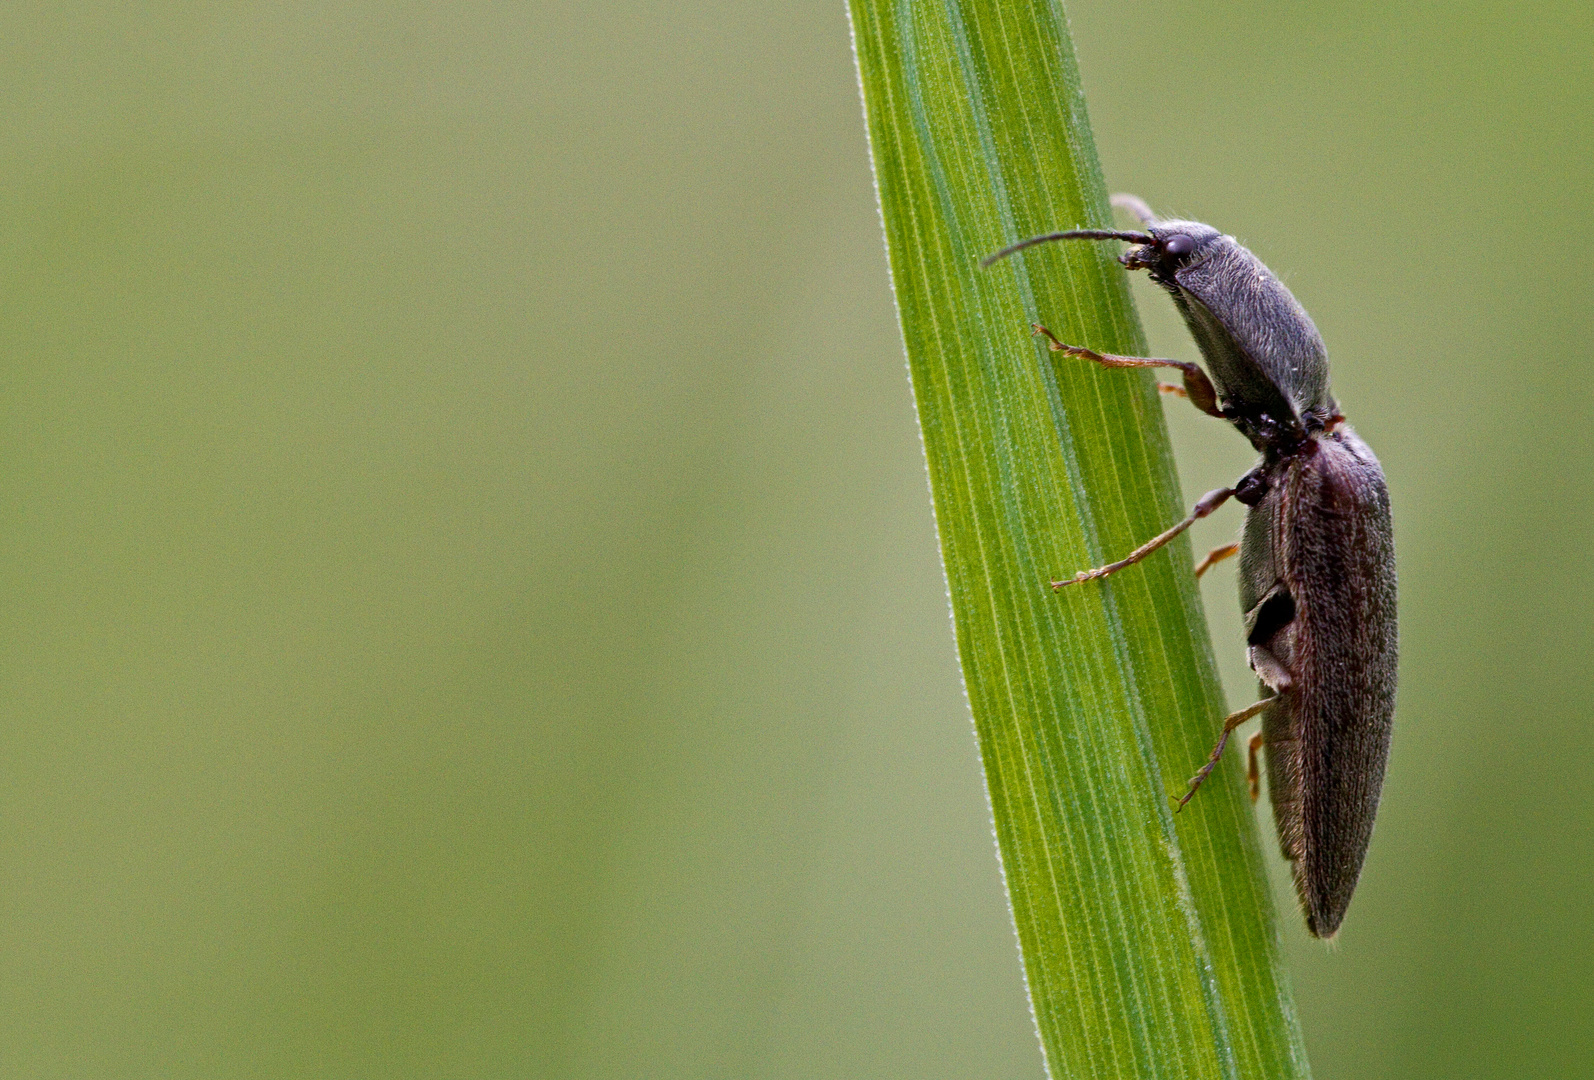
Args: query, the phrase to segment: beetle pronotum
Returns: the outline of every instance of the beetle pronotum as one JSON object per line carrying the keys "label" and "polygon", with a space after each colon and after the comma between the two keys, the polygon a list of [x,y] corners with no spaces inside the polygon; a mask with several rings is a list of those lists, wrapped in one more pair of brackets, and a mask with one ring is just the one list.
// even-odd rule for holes
{"label": "beetle pronotum", "polygon": [[1350,430],[1329,391],[1326,349],[1314,324],[1286,287],[1247,248],[1203,223],[1159,219],[1135,196],[1114,196],[1113,203],[1139,216],[1146,231],[1073,230],[1025,239],[986,259],[985,266],[1034,244],[1062,239],[1123,240],[1134,245],[1119,258],[1128,269],[1145,269],[1173,298],[1207,364],[1106,354],[1061,342],[1039,325],[1052,350],[1109,367],[1173,367],[1183,372],[1183,386],[1161,386],[1235,426],[1263,456],[1235,485],[1203,495],[1189,516],[1118,561],[1052,583],[1054,589],[1106,577],[1145,558],[1232,497],[1249,508],[1240,544],[1217,549],[1198,565],[1196,574],[1238,550],[1240,592],[1250,663],[1265,696],[1226,718],[1216,746],[1178,801],[1181,809],[1218,762],[1234,728],[1260,713],[1262,730],[1250,741],[1248,775],[1253,800],[1259,792],[1258,749],[1266,750],[1269,793],[1283,856],[1290,861],[1309,932],[1323,938],[1337,933],[1355,888],[1372,831],[1388,754],[1396,688],[1396,575],[1389,498],[1380,466],[1369,448]]}

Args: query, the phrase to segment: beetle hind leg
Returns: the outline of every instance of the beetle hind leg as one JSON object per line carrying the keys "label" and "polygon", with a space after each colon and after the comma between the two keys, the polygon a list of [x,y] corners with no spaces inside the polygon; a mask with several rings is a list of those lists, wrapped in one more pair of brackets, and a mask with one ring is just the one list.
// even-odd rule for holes
{"label": "beetle hind leg", "polygon": [[[1219,762],[1231,734],[1237,727],[1257,715],[1276,702],[1276,697],[1267,697],[1226,717],[1219,739],[1208,760],[1190,780],[1187,792],[1176,800],[1177,810],[1181,811]],[[1251,741],[1249,777],[1252,785],[1252,797],[1254,801],[1258,789],[1259,775],[1255,772],[1256,764],[1255,752],[1261,736]]]}
{"label": "beetle hind leg", "polygon": [[1260,794],[1260,773],[1258,753],[1264,744],[1264,732],[1258,731],[1248,742],[1248,767],[1247,774],[1249,793],[1252,802],[1256,803]]}

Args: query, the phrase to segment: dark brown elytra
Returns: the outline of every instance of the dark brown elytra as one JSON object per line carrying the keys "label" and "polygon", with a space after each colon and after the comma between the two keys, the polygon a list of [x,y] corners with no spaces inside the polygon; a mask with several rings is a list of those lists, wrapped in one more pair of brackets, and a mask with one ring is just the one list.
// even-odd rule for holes
{"label": "dark brown elytra", "polygon": [[1241,543],[1213,550],[1196,568],[1196,575],[1238,550],[1240,595],[1251,667],[1259,678],[1262,700],[1225,718],[1218,743],[1178,801],[1181,810],[1218,762],[1234,728],[1260,713],[1262,730],[1249,741],[1248,773],[1253,800],[1259,791],[1258,749],[1266,749],[1269,792],[1283,856],[1289,860],[1309,933],[1326,939],[1337,933],[1352,897],[1370,840],[1388,755],[1396,690],[1396,571],[1389,498],[1381,469],[1371,450],[1351,431],[1329,391],[1326,349],[1314,324],[1286,287],[1247,248],[1203,223],[1158,219],[1138,197],[1115,196],[1112,203],[1137,215],[1146,231],[1074,230],[1030,238],[990,256],[984,266],[1038,243],[1067,239],[1123,240],[1135,245],[1119,257],[1125,268],[1144,270],[1171,295],[1207,364],[1105,354],[1063,343],[1039,325],[1052,350],[1110,367],[1173,367],[1183,372],[1182,386],[1160,386],[1235,426],[1261,454],[1261,461],[1233,485],[1203,495],[1189,516],[1118,561],[1052,583],[1054,589],[1106,577],[1150,555],[1232,497],[1248,508]]}

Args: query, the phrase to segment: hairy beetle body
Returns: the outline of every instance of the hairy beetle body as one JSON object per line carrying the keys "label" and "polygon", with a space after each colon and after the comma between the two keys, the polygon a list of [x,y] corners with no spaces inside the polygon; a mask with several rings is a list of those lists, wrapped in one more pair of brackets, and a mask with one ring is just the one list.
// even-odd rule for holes
{"label": "hairy beetle body", "polygon": [[[1389,749],[1396,689],[1396,576],[1389,498],[1381,469],[1371,450],[1347,427],[1329,390],[1327,353],[1317,329],[1299,303],[1263,263],[1231,237],[1199,222],[1160,220],[1138,199],[1122,195],[1113,201],[1139,215],[1147,231],[1077,230],[1028,239],[992,256],[986,264],[1036,243],[1057,239],[1121,239],[1135,244],[1119,259],[1129,269],[1143,269],[1170,293],[1207,363],[1206,371],[1188,362],[1116,356],[1062,343],[1040,326],[1052,349],[1111,367],[1174,367],[1184,371],[1184,387],[1164,386],[1238,428],[1263,457],[1235,486],[1207,493],[1188,517],[1117,562],[1052,583],[1054,588],[1102,578],[1140,561],[1231,497],[1249,507],[1240,548],[1240,590],[1250,663],[1262,686],[1264,699],[1227,717],[1217,746],[1178,804],[1185,804],[1219,760],[1234,727],[1260,713],[1262,732],[1250,742],[1252,798],[1257,794],[1256,750],[1265,748],[1270,799],[1283,855],[1290,863],[1309,932],[1322,938],[1336,934],[1355,888],[1372,831]],[[1197,573],[1234,550],[1232,544],[1204,559]]]}

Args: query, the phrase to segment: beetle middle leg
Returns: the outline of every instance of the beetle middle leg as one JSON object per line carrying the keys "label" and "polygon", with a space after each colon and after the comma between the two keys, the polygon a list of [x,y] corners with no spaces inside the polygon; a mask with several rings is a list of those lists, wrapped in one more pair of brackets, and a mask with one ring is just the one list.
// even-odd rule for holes
{"label": "beetle middle leg", "polygon": [[1186,397],[1197,407],[1209,415],[1222,419],[1229,418],[1219,405],[1215,389],[1205,371],[1197,364],[1169,359],[1130,357],[1100,353],[1090,349],[1063,343],[1047,328],[1038,324],[1032,324],[1032,331],[1047,338],[1049,350],[1089,360],[1111,368],[1166,367],[1178,368],[1183,373],[1183,388],[1174,387],[1169,391]]}
{"label": "beetle middle leg", "polygon": [[[1270,696],[1228,716],[1225,720],[1221,735],[1208,760],[1190,780],[1188,791],[1177,800],[1177,809],[1182,810],[1218,763],[1233,730],[1277,702],[1276,696]],[[1256,766],[1255,752],[1261,737],[1259,734],[1251,743],[1249,767],[1252,771],[1248,774],[1251,781],[1254,801],[1258,789],[1259,775],[1255,772]]]}
{"label": "beetle middle leg", "polygon": [[1195,566],[1194,573],[1197,578],[1201,577],[1207,569],[1219,562],[1223,561],[1237,554],[1239,547],[1239,543],[1231,543],[1213,549]]}
{"label": "beetle middle leg", "polygon": [[1123,559],[1104,566],[1079,572],[1072,578],[1050,582],[1053,589],[1058,590],[1068,585],[1105,577],[1136,563],[1171,541],[1197,521],[1207,516],[1235,494],[1235,488],[1220,488],[1207,493],[1197,502],[1190,515],[1172,527],[1136,549]]}

